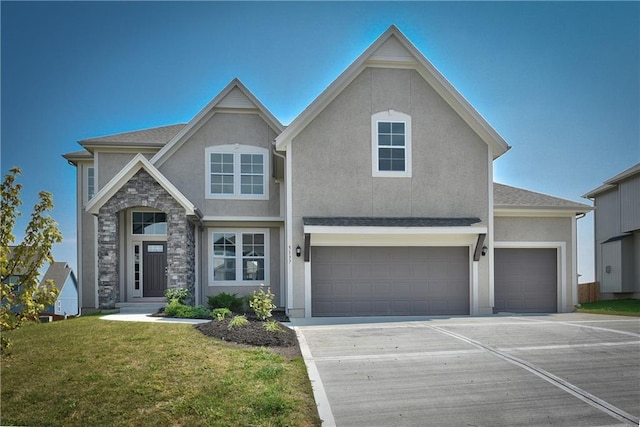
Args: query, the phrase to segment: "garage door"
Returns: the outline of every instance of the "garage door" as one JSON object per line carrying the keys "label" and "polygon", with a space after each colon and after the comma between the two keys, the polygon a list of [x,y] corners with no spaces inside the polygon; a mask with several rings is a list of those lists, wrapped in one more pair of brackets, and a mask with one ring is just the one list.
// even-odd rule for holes
{"label": "garage door", "polygon": [[493,311],[500,312],[531,313],[546,313],[557,312],[557,260],[556,249],[539,249],[495,249],[494,286],[495,306]]}
{"label": "garage door", "polygon": [[312,316],[360,316],[469,314],[469,276],[468,247],[312,247],[311,263]]}

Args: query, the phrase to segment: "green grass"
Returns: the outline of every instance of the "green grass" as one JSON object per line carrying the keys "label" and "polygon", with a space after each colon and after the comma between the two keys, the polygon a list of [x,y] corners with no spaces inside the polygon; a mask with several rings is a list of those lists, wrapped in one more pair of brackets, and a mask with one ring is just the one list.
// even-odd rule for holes
{"label": "green grass", "polygon": [[608,314],[632,316],[640,316],[640,299],[622,299],[620,300],[600,301],[596,302],[580,304],[578,311],[580,312],[598,314]]}
{"label": "green grass", "polygon": [[45,324],[32,324],[6,334],[13,342],[12,352],[1,359],[1,425],[96,426],[315,426],[321,425],[302,357],[288,360],[265,349],[235,348],[203,335],[189,325],[106,321],[93,316]]}

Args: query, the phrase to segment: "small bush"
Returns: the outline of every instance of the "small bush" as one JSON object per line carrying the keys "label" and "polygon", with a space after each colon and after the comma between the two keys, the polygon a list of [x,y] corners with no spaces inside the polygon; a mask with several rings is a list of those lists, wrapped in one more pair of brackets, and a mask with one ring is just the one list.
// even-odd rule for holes
{"label": "small bush", "polygon": [[219,321],[221,321],[228,317],[232,317],[232,311],[227,308],[217,308],[213,310],[212,309],[211,316]]}
{"label": "small bush", "polygon": [[184,304],[189,296],[189,290],[185,288],[179,288],[174,287],[168,288],[165,292],[165,298],[167,303],[170,303],[175,300],[180,304]]}
{"label": "small bush", "polygon": [[172,300],[165,308],[165,314],[170,317],[187,318],[205,318],[209,316],[209,311],[204,307],[200,306],[194,307],[179,303],[178,300]]}
{"label": "small bush", "polygon": [[211,309],[222,308],[226,308],[233,312],[239,313],[243,311],[244,305],[243,298],[237,296],[237,294],[231,294],[224,292],[219,293],[219,294],[208,297],[208,304]]}
{"label": "small bush", "polygon": [[238,327],[246,326],[249,322],[247,318],[242,315],[238,315],[233,317],[233,319],[229,322],[228,329],[232,329]]}
{"label": "small bush", "polygon": [[254,311],[256,315],[259,319],[264,321],[272,316],[272,310],[277,307],[273,303],[274,294],[270,293],[270,288],[267,288],[266,293],[264,290],[264,286],[262,283],[259,290],[253,292],[249,305]]}
{"label": "small bush", "polygon": [[203,306],[199,305],[193,308],[193,317],[196,318],[209,318],[211,313],[209,309]]}
{"label": "small bush", "polygon": [[279,322],[273,321],[275,320],[271,320],[264,323],[264,327],[268,332],[272,332],[276,333],[278,332],[282,332],[282,330],[278,323]]}

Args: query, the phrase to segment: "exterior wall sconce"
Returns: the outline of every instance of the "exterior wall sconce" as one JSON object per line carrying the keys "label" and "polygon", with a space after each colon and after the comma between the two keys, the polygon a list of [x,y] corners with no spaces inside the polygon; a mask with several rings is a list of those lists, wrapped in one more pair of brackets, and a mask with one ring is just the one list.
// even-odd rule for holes
{"label": "exterior wall sconce", "polygon": [[296,248],[296,256],[299,257],[301,256],[301,248],[299,244]]}
{"label": "exterior wall sconce", "polygon": [[483,255],[481,256],[486,256],[488,248],[487,246],[483,246],[482,249],[481,254]]}

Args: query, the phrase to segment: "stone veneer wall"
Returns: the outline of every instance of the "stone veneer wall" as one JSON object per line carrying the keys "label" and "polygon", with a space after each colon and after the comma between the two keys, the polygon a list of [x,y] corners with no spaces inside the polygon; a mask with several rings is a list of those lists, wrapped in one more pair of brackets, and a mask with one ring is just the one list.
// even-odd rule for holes
{"label": "stone veneer wall", "polygon": [[121,294],[124,283],[119,276],[121,258],[119,240],[119,229],[118,212],[133,207],[148,207],[160,210],[167,214],[167,269],[168,275],[167,286],[186,288],[194,295],[195,273],[195,240],[194,225],[188,221],[185,209],[159,184],[145,170],[140,170],[108,201],[100,208],[98,218],[98,295],[100,308],[113,308],[121,299]]}

